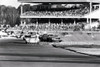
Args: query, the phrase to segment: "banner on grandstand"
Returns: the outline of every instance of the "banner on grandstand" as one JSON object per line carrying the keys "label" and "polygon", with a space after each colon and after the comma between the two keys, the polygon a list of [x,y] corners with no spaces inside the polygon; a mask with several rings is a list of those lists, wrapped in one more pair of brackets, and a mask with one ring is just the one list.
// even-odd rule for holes
{"label": "banner on grandstand", "polygon": [[98,10],[91,13],[84,16],[86,18],[99,18],[100,20],[100,9],[98,9]]}

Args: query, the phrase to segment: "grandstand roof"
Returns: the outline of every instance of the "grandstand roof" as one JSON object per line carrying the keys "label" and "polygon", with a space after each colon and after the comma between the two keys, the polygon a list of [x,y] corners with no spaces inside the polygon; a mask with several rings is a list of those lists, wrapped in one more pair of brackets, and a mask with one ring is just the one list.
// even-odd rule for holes
{"label": "grandstand roof", "polygon": [[100,4],[100,0],[17,0],[20,2],[25,3],[29,3],[34,2],[35,4],[35,2],[37,3],[40,2],[38,3],[43,2],[99,2]]}
{"label": "grandstand roof", "polygon": [[33,15],[34,16],[27,15],[23,15],[25,16],[21,15],[20,18],[84,18],[81,16],[57,16],[59,17],[55,16],[35,16]]}

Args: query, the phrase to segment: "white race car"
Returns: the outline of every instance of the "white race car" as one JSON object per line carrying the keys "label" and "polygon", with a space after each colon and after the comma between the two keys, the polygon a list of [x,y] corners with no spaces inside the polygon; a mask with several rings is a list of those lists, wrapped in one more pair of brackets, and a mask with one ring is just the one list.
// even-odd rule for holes
{"label": "white race car", "polygon": [[24,35],[23,40],[27,41],[25,42],[28,43],[39,43],[40,42],[39,38],[39,34],[38,34],[35,32],[28,32],[28,34],[26,35]]}
{"label": "white race car", "polygon": [[14,38],[16,37],[11,37],[11,36],[4,32],[0,31],[0,39],[7,39]]}

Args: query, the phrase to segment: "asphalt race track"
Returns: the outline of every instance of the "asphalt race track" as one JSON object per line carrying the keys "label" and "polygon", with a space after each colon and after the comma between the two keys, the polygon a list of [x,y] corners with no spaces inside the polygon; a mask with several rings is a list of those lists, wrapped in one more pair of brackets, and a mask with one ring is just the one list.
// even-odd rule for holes
{"label": "asphalt race track", "polygon": [[100,67],[100,58],[95,56],[91,56],[77,53],[69,50],[59,49],[61,48],[55,48],[50,45],[48,45],[48,43],[32,44],[26,44],[25,41],[24,41],[20,39],[5,39],[1,40],[0,38],[0,67]]}

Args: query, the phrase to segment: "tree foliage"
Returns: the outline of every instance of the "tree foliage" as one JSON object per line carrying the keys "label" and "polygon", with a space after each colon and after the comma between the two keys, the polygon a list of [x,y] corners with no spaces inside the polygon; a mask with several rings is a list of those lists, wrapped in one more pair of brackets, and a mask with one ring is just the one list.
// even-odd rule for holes
{"label": "tree foliage", "polygon": [[7,7],[3,5],[1,5],[0,8],[0,24],[5,24],[3,25],[10,24],[8,25],[13,26],[20,23],[19,13],[18,12],[16,8],[14,7],[9,6]]}

